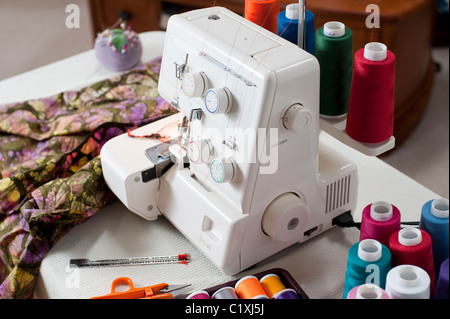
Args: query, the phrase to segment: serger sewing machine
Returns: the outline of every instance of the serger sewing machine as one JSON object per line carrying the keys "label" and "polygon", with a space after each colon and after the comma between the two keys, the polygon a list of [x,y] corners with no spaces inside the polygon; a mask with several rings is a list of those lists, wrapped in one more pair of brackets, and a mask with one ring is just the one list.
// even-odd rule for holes
{"label": "serger sewing machine", "polygon": [[355,210],[358,178],[356,165],[320,141],[319,110],[319,66],[316,58],[295,45],[224,8],[213,7],[173,16],[169,19],[158,88],[160,95],[179,109],[179,113],[135,130],[134,135],[162,134],[171,141],[166,142],[156,139],[137,139],[124,134],[113,139],[103,146],[101,157],[105,180],[111,189],[128,209],[148,220],[156,219],[160,214],[166,218],[227,275],[235,274],[297,242],[302,242],[331,228],[336,217]]}

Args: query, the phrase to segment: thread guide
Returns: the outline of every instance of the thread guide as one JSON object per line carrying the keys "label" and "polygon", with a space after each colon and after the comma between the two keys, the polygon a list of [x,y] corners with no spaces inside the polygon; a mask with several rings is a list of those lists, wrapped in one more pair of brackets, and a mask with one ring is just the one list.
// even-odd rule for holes
{"label": "thread guide", "polygon": [[326,118],[320,117],[320,129],[331,135],[338,140],[343,143],[357,150],[366,155],[371,156],[377,156],[382,154],[394,148],[395,144],[395,137],[391,136],[388,140],[378,143],[364,143],[357,141],[353,139],[345,131],[347,118],[348,117],[344,116],[339,118]]}

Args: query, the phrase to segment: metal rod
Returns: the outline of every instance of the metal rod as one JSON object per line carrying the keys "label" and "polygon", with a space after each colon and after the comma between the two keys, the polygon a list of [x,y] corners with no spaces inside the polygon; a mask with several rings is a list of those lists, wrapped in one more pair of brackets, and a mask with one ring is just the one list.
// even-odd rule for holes
{"label": "metal rod", "polygon": [[298,46],[303,49],[305,49],[306,43],[306,0],[299,0],[299,11],[298,32]]}

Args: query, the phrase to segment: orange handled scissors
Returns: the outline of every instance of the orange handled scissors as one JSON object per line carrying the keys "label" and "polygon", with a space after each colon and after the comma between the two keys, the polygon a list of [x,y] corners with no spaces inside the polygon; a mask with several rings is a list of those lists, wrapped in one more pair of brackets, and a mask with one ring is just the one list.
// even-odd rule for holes
{"label": "orange handled scissors", "polygon": [[[145,287],[139,288],[135,288],[131,279],[127,277],[120,277],[113,280],[111,288],[111,293],[106,295],[95,297],[90,298],[93,299],[172,299],[173,295],[169,293],[175,290],[190,286],[189,284],[185,285],[174,285],[170,286],[166,283],[162,283]],[[116,291],[116,287],[120,285],[128,285],[129,289],[125,291]]]}

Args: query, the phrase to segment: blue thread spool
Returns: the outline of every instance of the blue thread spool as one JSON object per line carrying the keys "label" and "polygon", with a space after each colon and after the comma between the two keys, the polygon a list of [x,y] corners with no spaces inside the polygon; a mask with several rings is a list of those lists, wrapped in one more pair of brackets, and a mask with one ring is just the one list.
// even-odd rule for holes
{"label": "blue thread spool", "polygon": [[440,198],[429,201],[423,205],[419,228],[427,232],[430,236],[432,240],[433,261],[434,263],[436,278],[439,276],[440,268],[445,259],[449,258],[449,200],[447,199]]}
{"label": "blue thread spool", "polygon": [[[277,35],[278,35],[291,42],[298,45],[298,34],[299,12],[299,8],[298,3],[286,5],[286,10],[282,11],[278,14]],[[315,41],[314,18],[314,14],[307,9],[305,15],[306,35],[305,50],[310,53],[314,55],[315,51]]]}
{"label": "blue thread spool", "polygon": [[384,289],[386,284],[386,278],[391,266],[391,254],[388,248],[376,240],[371,239],[367,239],[352,245],[349,250],[343,297],[345,299],[350,290],[358,286],[369,283],[378,285],[379,287]]}

